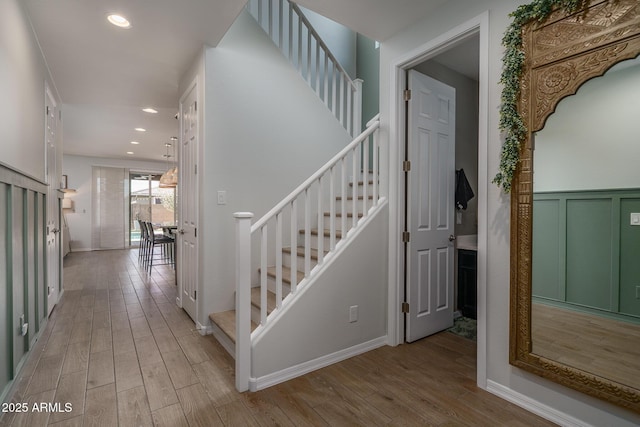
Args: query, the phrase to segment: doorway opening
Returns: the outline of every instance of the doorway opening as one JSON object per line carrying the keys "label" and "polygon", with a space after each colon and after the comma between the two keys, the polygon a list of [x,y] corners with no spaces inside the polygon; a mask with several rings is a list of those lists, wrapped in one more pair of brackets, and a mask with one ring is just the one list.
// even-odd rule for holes
{"label": "doorway opening", "polygon": [[404,247],[405,275],[405,299],[411,308],[405,318],[405,341],[410,342],[453,327],[456,332],[464,325],[464,334],[475,339],[473,328],[476,322],[476,285],[478,217],[477,189],[478,185],[479,49],[479,34],[475,33],[436,55],[406,69],[407,89],[412,92],[407,103],[404,160],[411,165],[404,173],[404,212],[405,230],[411,234]]}
{"label": "doorway opening", "polygon": [[[392,285],[389,289],[389,344],[394,345],[405,343],[405,277],[405,254],[403,241],[405,204],[403,162],[405,158],[406,112],[406,103],[403,96],[407,85],[407,71],[426,61],[438,57],[475,37],[479,39],[477,44],[479,79],[478,77],[477,148],[477,191],[474,189],[477,206],[476,220],[471,224],[477,223],[477,264],[476,268],[477,288],[476,310],[477,314],[477,339],[476,343],[477,365],[476,373],[477,385],[483,389],[487,388],[486,288],[487,276],[487,193],[489,188],[488,155],[488,122],[489,100],[488,69],[489,57],[489,13],[484,12],[397,58],[390,63],[392,70],[390,76],[391,100],[389,109],[390,147],[391,160],[389,165],[390,193],[389,198],[392,209],[390,217],[390,257],[389,272]],[[466,220],[463,213],[463,225]]]}
{"label": "doorway opening", "polygon": [[143,221],[150,222],[157,225],[175,225],[177,219],[175,206],[176,198],[176,188],[160,188],[160,181],[161,174],[145,172],[140,172],[130,171],[129,176],[129,239],[131,247],[139,245],[141,234],[139,221]]}

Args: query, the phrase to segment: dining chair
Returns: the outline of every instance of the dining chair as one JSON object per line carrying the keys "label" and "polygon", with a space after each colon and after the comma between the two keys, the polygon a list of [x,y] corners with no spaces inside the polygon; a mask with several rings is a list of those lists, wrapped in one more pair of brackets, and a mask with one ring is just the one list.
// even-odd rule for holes
{"label": "dining chair", "polygon": [[[149,222],[146,222],[145,224],[149,241],[149,246],[147,250],[148,254],[146,267],[149,273],[150,273],[154,264],[154,260],[160,261],[162,262],[156,262],[155,265],[174,265],[174,239],[170,237],[154,233],[153,225]],[[160,247],[161,252],[158,257],[155,253],[155,247]]]}

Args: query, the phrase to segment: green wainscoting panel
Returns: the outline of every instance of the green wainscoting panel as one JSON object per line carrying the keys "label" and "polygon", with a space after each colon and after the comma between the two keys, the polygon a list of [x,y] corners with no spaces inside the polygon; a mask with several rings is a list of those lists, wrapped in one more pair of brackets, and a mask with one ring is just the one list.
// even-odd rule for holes
{"label": "green wainscoting panel", "polygon": [[24,207],[24,192],[22,188],[14,187],[12,192],[13,200],[12,230],[13,242],[13,258],[12,262],[13,266],[13,315],[12,324],[13,354],[13,361],[14,375],[17,373],[18,365],[21,361],[25,353],[25,339],[20,333],[20,319],[24,314],[24,306],[25,304],[24,291],[25,284],[24,279],[24,216],[25,212]]}
{"label": "green wainscoting panel", "polygon": [[29,325],[27,342],[30,347],[35,337],[37,320],[36,322],[36,296],[37,292],[36,269],[36,259],[33,255],[35,251],[35,230],[34,226],[35,222],[35,206],[34,191],[26,190],[25,202],[26,206],[26,213],[25,218],[28,225],[25,229],[25,279],[26,284],[25,291],[25,297],[26,301],[25,308],[26,312],[25,315]]}
{"label": "green wainscoting panel", "polygon": [[640,213],[640,189],[578,191],[534,194],[532,289],[534,298],[576,309],[604,312],[632,321],[640,321],[640,225],[631,225],[631,213]]}
{"label": "green wainscoting panel", "polygon": [[11,233],[9,233],[8,212],[11,206],[8,200],[8,193],[9,185],[0,182],[0,288],[0,327],[0,391],[5,389],[11,378],[12,370],[12,366],[11,357],[12,347],[9,342],[9,326],[10,314],[8,309],[9,287],[9,274],[10,266],[8,262],[7,250],[10,245]]}
{"label": "green wainscoting panel", "polygon": [[567,244],[566,301],[607,310],[611,310],[612,276],[612,199],[583,199],[581,200],[567,200]]}
{"label": "green wainscoting panel", "polygon": [[556,199],[549,200],[538,200],[534,202],[533,213],[533,231],[532,248],[533,252],[532,277],[532,293],[536,296],[557,300],[564,299],[563,293],[564,281],[564,262],[561,268],[561,239],[559,239],[561,223],[560,210],[561,201]]}
{"label": "green wainscoting panel", "polygon": [[620,218],[620,312],[633,315],[640,316],[640,225],[633,226],[630,221],[631,213],[640,213],[640,197],[636,198],[627,198],[621,200]]}

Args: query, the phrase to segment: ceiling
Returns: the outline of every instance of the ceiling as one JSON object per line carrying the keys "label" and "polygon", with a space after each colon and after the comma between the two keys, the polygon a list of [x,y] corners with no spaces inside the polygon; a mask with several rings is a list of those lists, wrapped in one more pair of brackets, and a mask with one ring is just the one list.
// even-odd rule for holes
{"label": "ceiling", "polygon": [[[191,0],[187,2],[170,0],[23,0],[63,104],[64,136],[64,153],[100,157],[164,160],[165,143],[178,134],[178,121],[174,118],[178,107],[178,82],[204,45],[216,46],[244,7],[246,0]],[[317,12],[373,39],[383,41],[442,4],[447,0],[298,0],[299,4]],[[108,23],[106,18],[109,13],[118,13],[127,17],[133,26],[128,29],[120,29]],[[144,113],[140,109],[150,106],[158,110],[157,114]],[[147,132],[138,132],[133,128],[144,128]],[[134,146],[131,141],[141,143]]]}

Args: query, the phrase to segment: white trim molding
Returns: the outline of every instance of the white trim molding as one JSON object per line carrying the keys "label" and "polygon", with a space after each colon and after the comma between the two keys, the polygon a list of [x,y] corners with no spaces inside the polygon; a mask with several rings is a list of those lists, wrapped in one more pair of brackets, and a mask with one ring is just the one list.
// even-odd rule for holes
{"label": "white trim molding", "polygon": [[255,392],[306,374],[308,373],[364,353],[386,345],[387,343],[387,336],[383,336],[378,338],[317,358],[258,378],[250,378],[250,391]]}
{"label": "white trim molding", "polygon": [[491,393],[545,419],[564,427],[594,427],[592,425],[568,415],[540,402],[533,399],[528,396],[515,391],[492,380],[487,380],[486,390]]}

